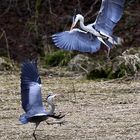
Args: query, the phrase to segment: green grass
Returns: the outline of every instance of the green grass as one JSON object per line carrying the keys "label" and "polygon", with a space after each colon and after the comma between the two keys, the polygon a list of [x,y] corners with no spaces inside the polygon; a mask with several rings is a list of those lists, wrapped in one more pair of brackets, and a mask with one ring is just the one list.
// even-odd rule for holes
{"label": "green grass", "polygon": [[45,57],[45,62],[46,66],[51,66],[51,67],[55,66],[59,66],[57,65],[62,66],[66,66],[71,59],[74,55],[74,53],[73,52],[63,51],[57,51],[50,54],[47,54]]}

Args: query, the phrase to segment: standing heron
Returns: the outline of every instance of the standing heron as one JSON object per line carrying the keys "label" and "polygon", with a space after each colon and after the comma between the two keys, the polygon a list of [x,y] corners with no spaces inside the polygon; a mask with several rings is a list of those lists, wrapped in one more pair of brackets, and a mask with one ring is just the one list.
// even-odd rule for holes
{"label": "standing heron", "polygon": [[26,62],[22,64],[21,73],[21,96],[22,106],[25,112],[25,113],[21,115],[19,119],[22,124],[27,124],[25,123],[31,122],[36,124],[36,126],[34,130],[33,135],[35,139],[36,140],[37,140],[35,133],[36,129],[40,123],[40,122],[44,121],[49,117],[55,118],[56,119],[60,119],[64,117],[64,114],[63,116],[59,114],[60,115],[55,115],[54,111],[55,109],[55,105],[53,104],[53,100],[56,95],[49,94],[46,99],[49,105],[50,110],[47,113],[46,111],[44,105],[43,107],[41,92],[41,80],[38,73],[37,67],[35,62],[34,61],[32,62]]}
{"label": "standing heron", "polygon": [[[119,45],[121,44],[123,40],[120,38],[113,35],[113,29],[122,16],[123,12],[123,8],[124,6],[125,0],[102,0],[102,3],[99,12],[95,21],[94,22],[94,23],[88,25],[84,25],[84,17],[81,15],[80,14],[76,15],[74,19],[73,18],[73,23],[70,31],[66,31],[54,34],[52,37],[53,41],[57,47],[67,50],[75,50],[83,52],[88,52],[92,53],[96,52],[100,49],[101,43],[101,42],[107,46],[108,50],[108,57],[109,55],[110,50],[113,46],[114,45]],[[80,21],[80,25],[81,29],[75,28],[74,28],[78,21]]]}

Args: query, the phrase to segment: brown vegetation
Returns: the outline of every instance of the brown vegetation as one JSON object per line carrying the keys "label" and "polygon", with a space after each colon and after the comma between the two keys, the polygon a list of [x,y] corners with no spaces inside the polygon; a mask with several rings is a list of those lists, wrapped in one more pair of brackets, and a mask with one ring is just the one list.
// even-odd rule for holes
{"label": "brown vegetation", "polygon": [[[123,79],[107,81],[100,81],[98,82],[86,80],[83,78],[78,76],[70,77],[55,77],[51,74],[50,76],[48,75],[42,79],[42,85],[43,101],[45,105],[46,103],[45,98],[48,91],[54,91],[52,92],[62,95],[55,101],[57,105],[56,110],[66,114],[65,119],[66,123],[62,126],[56,125],[48,125],[44,122],[41,123],[36,133],[39,140],[104,140],[136,140],[140,139],[140,123],[139,119],[140,113],[140,95],[139,91],[140,83],[139,79]],[[20,97],[19,77],[17,74],[13,74],[7,75],[6,73],[0,76],[0,92],[1,96],[0,101],[0,140],[29,140],[33,140],[32,133],[34,128],[34,124],[20,125],[18,118],[23,111],[21,108]],[[61,73],[63,70],[61,68]]]}

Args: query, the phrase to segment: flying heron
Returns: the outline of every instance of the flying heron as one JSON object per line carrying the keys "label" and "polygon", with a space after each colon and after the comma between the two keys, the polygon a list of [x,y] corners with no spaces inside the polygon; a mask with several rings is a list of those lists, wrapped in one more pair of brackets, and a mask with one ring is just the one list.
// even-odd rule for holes
{"label": "flying heron", "polygon": [[[124,6],[125,0],[102,0],[101,6],[98,14],[96,19],[93,24],[84,25],[84,17],[81,15],[80,14],[76,15],[73,21],[70,31],[66,31],[54,34],[55,35],[52,35],[53,42],[54,42],[56,46],[62,49],[69,50],[75,50],[83,52],[88,52],[92,53],[96,52],[100,49],[101,43],[101,42],[107,46],[108,52],[108,57],[109,55],[110,49],[115,45],[120,45],[123,41],[121,38],[113,35],[113,29],[122,16],[123,12],[123,8]],[[75,28],[74,28],[78,21],[80,21],[80,25],[81,29]]]}
{"label": "flying heron", "polygon": [[55,95],[49,94],[46,99],[49,105],[50,110],[48,112],[46,111],[44,105],[43,107],[41,92],[41,80],[38,73],[37,66],[35,61],[31,61],[33,62],[26,62],[22,64],[21,71],[21,94],[22,108],[24,109],[25,113],[21,115],[19,119],[22,124],[25,124],[29,122],[37,124],[36,125],[33,134],[35,140],[37,140],[35,133],[36,130],[40,122],[44,121],[49,117],[55,118],[56,119],[60,119],[64,117],[64,115],[58,114],[60,115],[56,115],[54,112],[55,110],[55,106],[53,103],[53,99],[58,95]]}

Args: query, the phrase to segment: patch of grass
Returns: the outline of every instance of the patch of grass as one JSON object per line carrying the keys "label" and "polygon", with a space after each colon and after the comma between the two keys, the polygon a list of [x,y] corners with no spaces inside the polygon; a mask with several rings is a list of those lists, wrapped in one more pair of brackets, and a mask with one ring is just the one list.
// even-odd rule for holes
{"label": "patch of grass", "polygon": [[66,66],[71,59],[74,55],[74,53],[73,52],[65,51],[57,51],[55,52],[54,52],[50,54],[48,54],[45,56],[45,60],[46,66],[51,66],[51,67],[55,66],[59,66],[57,65],[62,66]]}
{"label": "patch of grass", "polygon": [[100,69],[95,69],[91,71],[90,72],[87,76],[87,79],[91,80],[92,79],[107,79],[105,80],[109,79],[113,79],[120,78],[124,76],[130,75],[134,75],[136,73],[133,71],[128,67],[124,65],[120,65],[120,67],[115,71],[114,72],[112,68],[104,68],[104,67]]}

